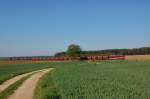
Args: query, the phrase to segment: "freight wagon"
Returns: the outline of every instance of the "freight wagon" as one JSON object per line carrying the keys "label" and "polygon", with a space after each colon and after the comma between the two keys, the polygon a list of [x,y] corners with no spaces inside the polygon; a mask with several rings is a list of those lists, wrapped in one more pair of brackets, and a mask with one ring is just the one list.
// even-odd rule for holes
{"label": "freight wagon", "polygon": [[[22,60],[23,62],[23,60],[38,61],[63,61],[72,60],[72,58],[68,57],[58,57],[44,56],[40,56],[42,57],[39,56],[37,57],[9,57],[8,59],[11,61],[17,61]],[[73,59],[78,60],[125,60],[125,56],[120,56],[122,55],[118,56],[86,56],[73,58]]]}

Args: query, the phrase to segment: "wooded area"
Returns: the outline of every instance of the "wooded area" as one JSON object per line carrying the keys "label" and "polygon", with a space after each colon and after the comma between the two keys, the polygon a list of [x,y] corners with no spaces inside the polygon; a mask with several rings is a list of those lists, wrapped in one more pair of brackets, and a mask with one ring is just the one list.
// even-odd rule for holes
{"label": "wooded area", "polygon": [[[104,50],[90,51],[82,51],[81,54],[82,56],[91,55],[145,55],[150,54],[150,47],[141,47],[143,48],[139,48],[127,49],[110,49]],[[66,56],[66,52],[58,52],[60,53],[56,53],[55,56],[59,57],[62,56]]]}

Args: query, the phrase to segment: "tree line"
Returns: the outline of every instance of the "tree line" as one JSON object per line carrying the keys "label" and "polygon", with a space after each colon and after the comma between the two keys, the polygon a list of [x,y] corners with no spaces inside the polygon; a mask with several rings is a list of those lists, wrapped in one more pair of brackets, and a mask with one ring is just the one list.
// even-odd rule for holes
{"label": "tree line", "polygon": [[[109,49],[103,50],[89,51],[81,51],[80,54],[81,56],[96,55],[145,55],[150,54],[150,47],[141,47],[143,48],[139,48],[125,49]],[[55,54],[56,58],[57,57],[67,56],[68,55],[67,52],[68,51],[64,52],[60,52]]]}
{"label": "tree line", "polygon": [[[65,57],[65,56],[69,57],[73,59],[76,59],[78,57],[82,58],[86,56],[95,55],[104,55],[102,56],[109,55],[147,55],[149,54],[150,56],[150,47],[135,48],[129,49],[108,49],[104,50],[88,51],[83,51],[80,46],[75,44],[70,44],[72,45],[69,45],[67,50],[64,52],[60,52],[55,54],[54,56],[56,57]],[[10,60],[10,57],[0,57],[0,60]],[[19,59],[25,58],[23,57],[15,57]],[[47,56],[38,56],[39,57],[43,58],[45,57]],[[35,56],[30,56],[30,58],[34,57]],[[52,56],[48,56],[47,57],[54,57]]]}

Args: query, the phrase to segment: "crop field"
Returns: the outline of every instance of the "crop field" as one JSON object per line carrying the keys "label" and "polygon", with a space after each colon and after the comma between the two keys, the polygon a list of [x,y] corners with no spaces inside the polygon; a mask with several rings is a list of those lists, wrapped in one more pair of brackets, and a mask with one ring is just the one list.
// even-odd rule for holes
{"label": "crop field", "polygon": [[55,68],[55,69],[43,76],[39,82],[35,91],[34,99],[150,99],[150,61],[124,61],[115,60],[111,61],[84,61],[52,62],[34,62],[28,61],[4,62],[0,62],[0,83],[4,82],[4,81],[17,75],[39,69],[47,68],[51,68],[51,67]]}
{"label": "crop field", "polygon": [[45,75],[40,81],[37,87],[37,89],[35,93],[35,99],[150,99],[150,61],[103,61],[99,62],[77,62],[59,63],[60,66],[55,67],[55,70]]}
{"label": "crop field", "polygon": [[150,55],[130,55],[125,57],[127,58],[125,59],[130,60],[141,60],[139,61],[144,60],[150,60]]}
{"label": "crop field", "polygon": [[20,62],[22,61],[14,61],[10,62],[4,61],[0,61],[0,84],[6,80],[20,74],[22,74],[26,72],[30,72],[31,71],[45,68],[52,67],[51,64],[53,63],[47,62],[38,62],[24,61]]}

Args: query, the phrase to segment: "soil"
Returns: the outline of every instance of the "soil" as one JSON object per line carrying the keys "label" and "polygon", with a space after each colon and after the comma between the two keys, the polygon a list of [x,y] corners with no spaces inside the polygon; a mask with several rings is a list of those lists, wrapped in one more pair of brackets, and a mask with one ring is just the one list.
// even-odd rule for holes
{"label": "soil", "polygon": [[126,60],[150,60],[150,55],[128,55],[130,56],[126,56]]}

